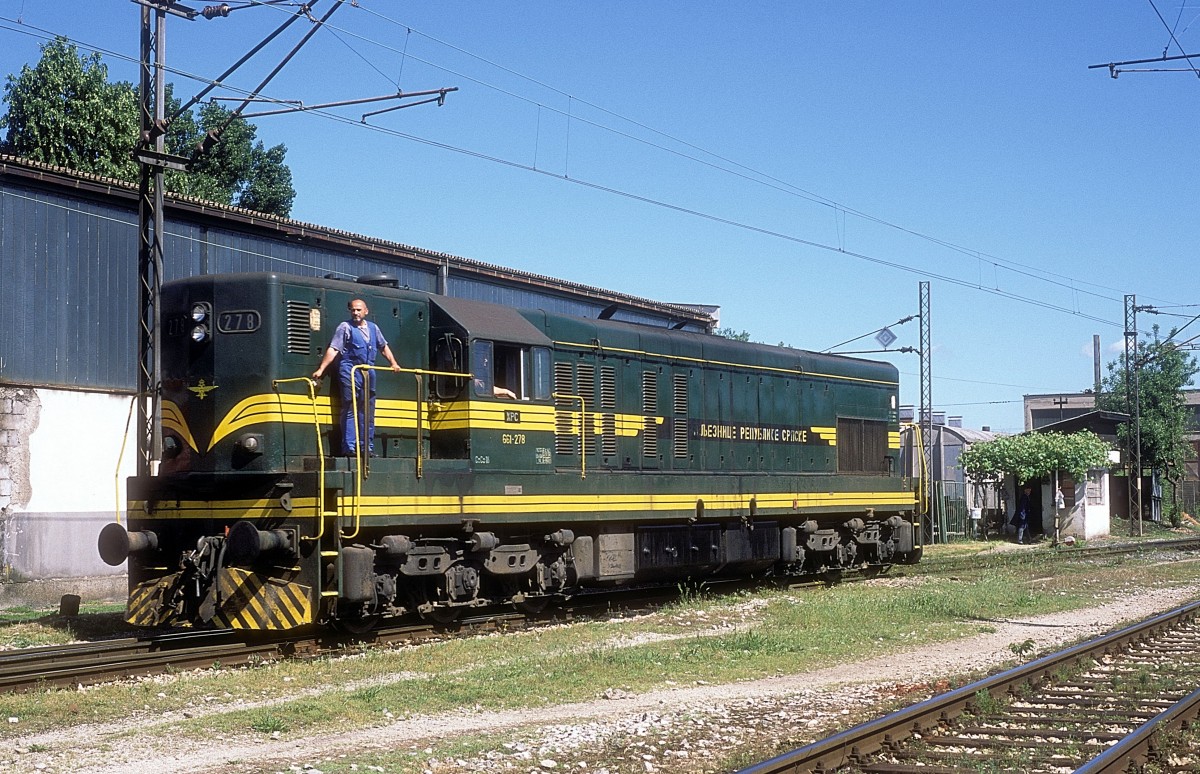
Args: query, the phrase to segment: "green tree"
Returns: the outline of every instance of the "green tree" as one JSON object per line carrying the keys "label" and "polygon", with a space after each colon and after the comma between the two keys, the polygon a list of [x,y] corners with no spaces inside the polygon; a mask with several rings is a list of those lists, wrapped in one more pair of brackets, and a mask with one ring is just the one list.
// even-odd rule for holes
{"label": "green tree", "polygon": [[[1184,400],[1183,389],[1191,385],[1198,368],[1196,359],[1172,343],[1177,331],[1172,330],[1166,339],[1161,339],[1159,327],[1155,325],[1151,332],[1137,341],[1133,359],[1138,377],[1138,402],[1140,434],[1140,454],[1143,467],[1155,468],[1163,473],[1172,487],[1184,468],[1184,462],[1192,457],[1192,450],[1186,440],[1191,415]],[[1100,409],[1133,413],[1128,401],[1129,386],[1127,377],[1130,373],[1122,359],[1109,362],[1101,391],[1096,398],[1096,407]],[[1133,448],[1133,421],[1118,428],[1118,434],[1125,448]],[[1172,511],[1168,515],[1174,520],[1178,516]],[[1173,496],[1166,500],[1173,503]]]}
{"label": "green tree", "polygon": [[136,179],[137,167],[130,153],[137,136],[138,116],[137,99],[133,87],[127,82],[109,83],[107,68],[98,54],[80,55],[72,44],[60,37],[42,46],[42,58],[35,67],[23,66],[19,74],[7,76],[4,94],[8,109],[0,124],[5,129],[2,147],[6,153],[76,170],[130,180]]}
{"label": "green tree", "polygon": [[749,342],[751,339],[751,335],[746,329],[739,332],[732,328],[727,327],[723,327],[715,330],[715,335],[723,337],[732,340],[744,342]]}
{"label": "green tree", "polygon": [[[4,133],[0,151],[82,171],[136,182],[139,170],[131,155],[139,130],[138,91],[128,82],[109,83],[107,69],[98,54],[80,55],[74,45],[61,36],[43,46],[41,61],[34,67],[24,66],[19,74],[8,76],[3,97],[9,108],[0,121]],[[256,137],[256,127],[216,103],[205,104],[199,111],[199,119],[191,112],[185,112],[168,127],[165,142],[168,152],[189,158],[207,132],[220,129],[222,139],[197,159],[189,173],[169,172],[164,179],[168,191],[287,217],[295,197],[290,169],[285,164],[286,147],[280,144],[267,149]],[[176,113],[181,105],[168,87],[167,116]]]}
{"label": "green tree", "polygon": [[[201,106],[199,123],[187,112],[171,126],[170,151],[179,155],[190,156],[208,131],[221,131],[221,140],[196,159],[189,173],[171,173],[167,182],[168,189],[179,193],[238,206],[253,210],[287,216],[295,197],[290,170],[284,163],[286,147],[279,144],[268,149],[256,137],[256,127],[240,117],[230,118],[230,111],[215,102]],[[180,104],[172,98],[168,100],[169,112],[176,112]]]}
{"label": "green tree", "polygon": [[959,463],[969,476],[978,481],[1011,474],[1020,484],[1060,471],[1068,472],[1077,480],[1081,480],[1089,470],[1108,466],[1109,444],[1089,430],[1065,435],[1055,432],[1029,433],[1002,437],[974,444],[960,454]]}

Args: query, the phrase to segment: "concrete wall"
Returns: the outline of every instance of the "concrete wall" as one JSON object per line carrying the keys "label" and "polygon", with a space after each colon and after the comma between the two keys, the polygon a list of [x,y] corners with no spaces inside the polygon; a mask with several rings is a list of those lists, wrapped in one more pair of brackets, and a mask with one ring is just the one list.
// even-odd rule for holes
{"label": "concrete wall", "polygon": [[[1111,495],[1110,476],[1107,471],[1100,471],[1097,477],[1094,470],[1088,478],[1075,484],[1073,505],[1057,509],[1053,484],[1042,485],[1042,507],[1044,532],[1048,539],[1053,539],[1055,534],[1055,514],[1058,513],[1058,532],[1060,540],[1069,536],[1084,540],[1110,535],[1111,528],[1111,515],[1110,511]],[[1088,483],[1090,479],[1098,487],[1098,502],[1088,503]]]}
{"label": "concrete wall", "polygon": [[98,393],[0,386],[0,577],[9,581],[72,577],[124,575],[124,567],[112,568],[101,561],[95,546],[100,529],[124,507],[124,478],[136,471],[136,444],[131,436],[122,456],[121,447],[126,434],[131,398]]}

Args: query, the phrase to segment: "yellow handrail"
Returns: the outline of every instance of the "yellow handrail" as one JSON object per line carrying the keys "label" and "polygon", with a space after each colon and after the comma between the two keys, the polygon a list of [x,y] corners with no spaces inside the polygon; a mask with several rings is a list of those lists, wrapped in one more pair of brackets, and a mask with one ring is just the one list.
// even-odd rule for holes
{"label": "yellow handrail", "polygon": [[585,400],[582,396],[569,394],[557,393],[552,393],[552,398],[559,400],[576,400],[580,402],[579,419],[580,449],[581,471],[581,479],[586,479],[586,439],[585,422],[587,421]]}
{"label": "yellow handrail", "polygon": [[[324,497],[325,475],[325,459],[322,436],[316,399],[316,381],[308,377],[298,377],[285,379],[273,380],[272,385],[277,393],[279,384],[302,381],[307,384],[313,415],[319,462],[319,467],[316,491],[316,509],[317,531],[314,537],[302,537],[301,540],[318,541],[324,536]],[[283,417],[283,408],[280,404],[280,416]]]}
{"label": "yellow handrail", "polygon": [[353,366],[351,370],[351,385],[353,420],[355,428],[355,488],[353,496],[353,507],[354,527],[351,533],[341,535],[342,539],[351,539],[359,534],[361,523],[361,499],[363,471],[362,440],[359,435],[357,371],[381,371],[414,374],[417,386],[416,407],[417,415],[416,458],[416,474],[419,479],[423,471],[423,447],[422,424],[424,401],[422,377],[428,375],[472,379],[474,374],[421,369],[405,368],[394,369],[389,366],[378,366],[363,364]]}
{"label": "yellow handrail", "polygon": [[[907,425],[913,429],[913,453],[919,462],[917,466],[918,470],[918,479],[917,494],[919,506],[919,515],[930,514],[928,495],[928,481],[929,473],[924,453],[924,443],[920,424],[915,422]],[[922,539],[923,545],[923,526],[918,529],[918,534]]]}
{"label": "yellow handrail", "polygon": [[120,471],[127,443],[129,430],[132,419],[133,410],[136,402],[141,396],[135,395],[131,400],[129,411],[127,417],[127,422],[118,457],[116,469],[114,473],[114,496],[116,505],[115,518],[116,523],[121,524]]}

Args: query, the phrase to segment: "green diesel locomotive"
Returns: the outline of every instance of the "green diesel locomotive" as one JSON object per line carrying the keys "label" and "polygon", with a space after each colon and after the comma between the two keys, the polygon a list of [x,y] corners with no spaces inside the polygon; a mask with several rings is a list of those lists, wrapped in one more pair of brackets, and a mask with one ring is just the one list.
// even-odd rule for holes
{"label": "green diesel locomotive", "polygon": [[[535,610],[584,589],[635,583],[878,569],[919,559],[914,483],[899,474],[898,378],[892,365],[642,325],[551,314],[372,284],[271,274],[199,276],[163,285],[161,299],[161,460],[154,476],[129,478],[126,524],[110,523],[100,535],[100,555],[113,566],[129,561],[128,621],[145,626],[186,623],[246,629],[286,629],[318,622],[366,627],[384,616],[414,613],[445,622],[471,608],[509,603]],[[374,456],[360,442],[353,457],[341,456],[343,402],[336,381],[309,378],[352,299],[364,299],[400,366],[371,368],[376,387]]]}

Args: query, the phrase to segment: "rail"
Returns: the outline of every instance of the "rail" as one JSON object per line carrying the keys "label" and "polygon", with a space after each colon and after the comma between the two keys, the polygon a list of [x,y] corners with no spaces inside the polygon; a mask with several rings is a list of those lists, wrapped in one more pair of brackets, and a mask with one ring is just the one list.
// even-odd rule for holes
{"label": "rail", "polygon": [[[760,763],[741,770],[738,774],[799,774],[813,772],[831,772],[844,767],[861,766],[863,760],[886,750],[894,750],[906,740],[917,735],[928,737],[933,730],[969,711],[985,693],[995,699],[1017,694],[1023,686],[1036,684],[1055,675],[1171,629],[1186,621],[1194,620],[1200,611],[1200,602],[1195,602],[1112,633],[1049,655],[1013,669],[978,681]],[[1094,770],[1108,772],[1118,769],[1099,768]]]}

